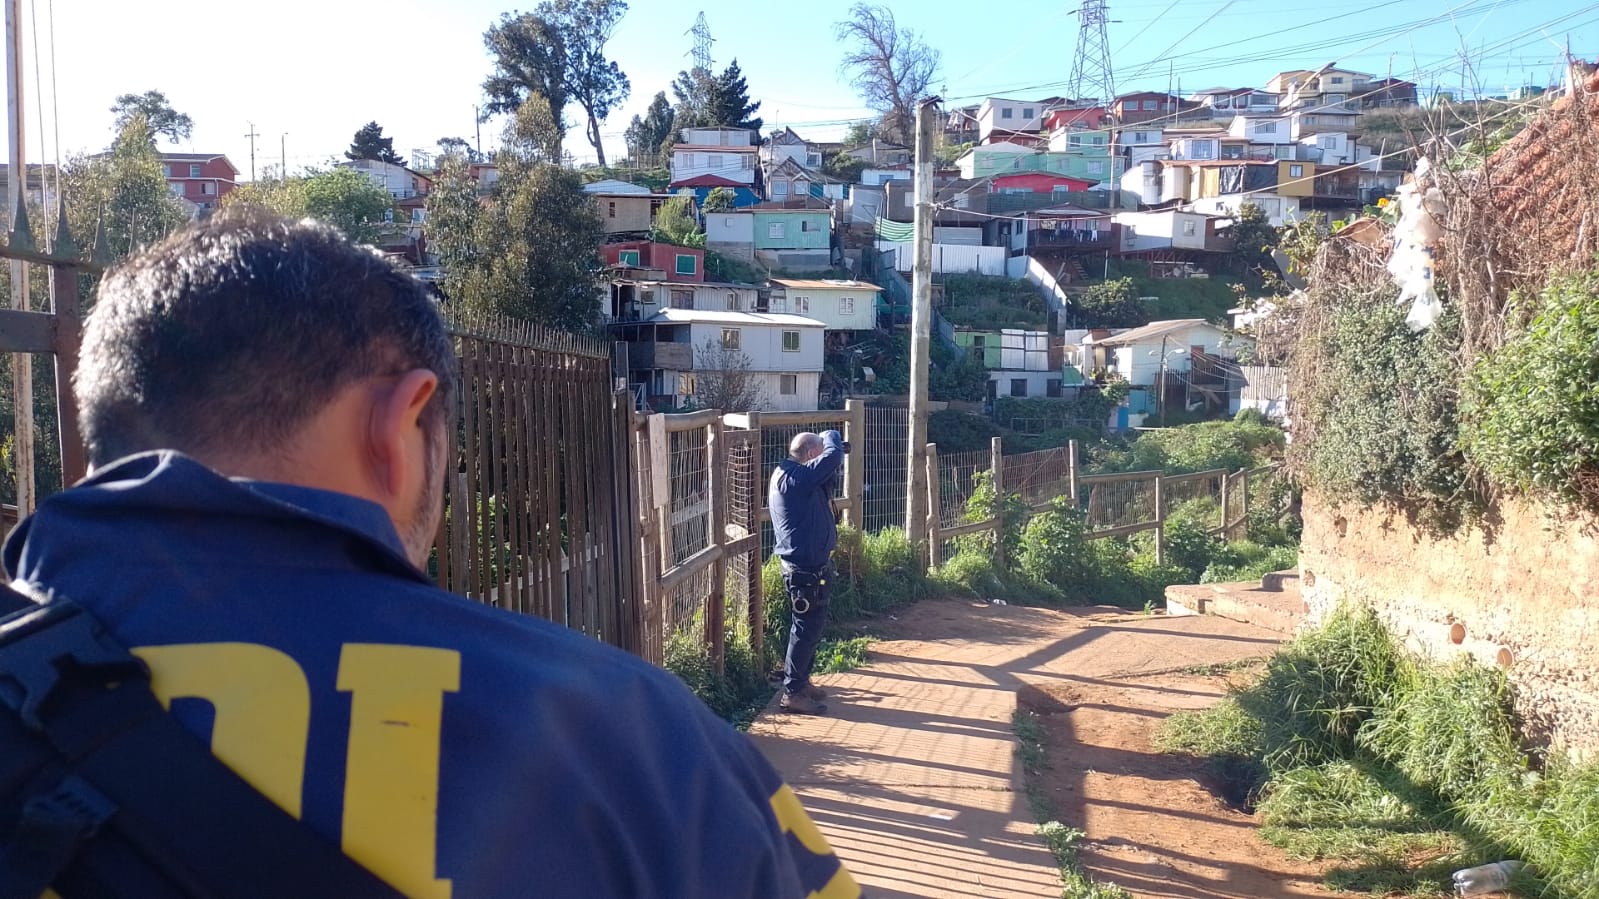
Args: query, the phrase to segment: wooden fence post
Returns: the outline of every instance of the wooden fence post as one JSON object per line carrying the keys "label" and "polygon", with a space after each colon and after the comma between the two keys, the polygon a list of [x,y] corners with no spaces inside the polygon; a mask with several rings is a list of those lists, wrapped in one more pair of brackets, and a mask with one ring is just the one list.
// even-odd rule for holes
{"label": "wooden fence post", "polygon": [[1076,509],[1079,505],[1079,485],[1078,481],[1079,475],[1079,448],[1077,440],[1073,439],[1068,441],[1067,447],[1068,459],[1068,482],[1072,508]]}
{"label": "wooden fence post", "polygon": [[1221,474],[1220,491],[1220,501],[1221,511],[1220,532],[1223,539],[1227,540],[1231,539],[1230,534],[1230,474],[1225,471]]}
{"label": "wooden fence post", "polygon": [[1241,507],[1238,527],[1242,528],[1247,536],[1249,507],[1250,503],[1250,473],[1249,469],[1243,469],[1241,492]]}
{"label": "wooden fence post", "polygon": [[863,400],[849,399],[846,403],[846,413],[843,439],[851,444],[851,451],[845,458],[846,521],[853,528],[864,531],[864,457],[866,453],[866,404]]}
{"label": "wooden fence post", "polygon": [[747,428],[754,433],[750,464],[753,468],[748,517],[744,524],[755,537],[754,544],[749,554],[749,607],[746,612],[749,629],[749,639],[753,656],[758,662],[762,659],[765,623],[764,596],[764,560],[761,555],[762,509],[765,485],[762,466],[762,439],[760,431],[760,412],[752,411],[747,414]]}
{"label": "wooden fence post", "polygon": [[990,454],[990,464],[991,482],[998,496],[1004,494],[1004,478],[1003,437],[991,437]]}
{"label": "wooden fence post", "polygon": [[942,519],[941,496],[937,448],[936,444],[928,443],[926,453],[928,504],[928,520],[927,524],[928,546],[927,560],[929,569],[938,567],[942,561],[942,552],[941,523]]}
{"label": "wooden fence post", "polygon": [[1156,559],[1157,565],[1165,565],[1165,537],[1164,528],[1166,513],[1163,495],[1163,477],[1157,474],[1154,480],[1156,522],[1155,537]]}
{"label": "wooden fence post", "polygon": [[[707,491],[709,506],[707,514],[708,547],[724,547],[727,543],[725,513],[728,497],[728,480],[726,442],[723,436],[724,423],[719,417],[706,428]],[[724,671],[725,649],[726,567],[725,554],[719,553],[709,567],[710,588],[706,600],[707,605],[704,616],[706,640],[714,670],[719,674]]]}

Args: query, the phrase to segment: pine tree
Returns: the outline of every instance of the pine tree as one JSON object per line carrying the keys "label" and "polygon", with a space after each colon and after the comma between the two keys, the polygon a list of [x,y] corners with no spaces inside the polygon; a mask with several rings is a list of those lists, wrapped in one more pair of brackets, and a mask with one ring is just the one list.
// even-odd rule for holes
{"label": "pine tree", "polygon": [[374,160],[404,166],[406,161],[393,150],[393,138],[384,136],[383,129],[375,120],[363,126],[355,133],[352,143],[344,155],[351,160]]}

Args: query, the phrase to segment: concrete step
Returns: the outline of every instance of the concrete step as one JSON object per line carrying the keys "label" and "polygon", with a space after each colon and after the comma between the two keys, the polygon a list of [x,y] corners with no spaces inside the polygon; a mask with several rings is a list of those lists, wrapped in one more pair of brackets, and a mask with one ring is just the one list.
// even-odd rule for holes
{"label": "concrete step", "polygon": [[1287,635],[1295,633],[1308,612],[1300,592],[1297,571],[1268,573],[1259,584],[1254,582],[1171,586],[1166,589],[1167,613],[1172,616],[1195,615],[1213,615],[1250,624]]}

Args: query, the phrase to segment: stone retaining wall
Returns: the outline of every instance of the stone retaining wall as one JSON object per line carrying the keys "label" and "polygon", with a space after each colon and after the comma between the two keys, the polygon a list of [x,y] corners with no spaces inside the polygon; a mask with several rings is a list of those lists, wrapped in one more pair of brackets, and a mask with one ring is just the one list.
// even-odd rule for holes
{"label": "stone retaining wall", "polygon": [[1599,758],[1599,521],[1565,519],[1524,503],[1504,503],[1492,530],[1473,529],[1450,539],[1432,539],[1391,510],[1333,506],[1307,494],[1304,504],[1304,538],[1300,553],[1302,589],[1313,622],[1346,600],[1371,605],[1410,649],[1442,661],[1468,654],[1484,664],[1504,666],[1516,693],[1516,709],[1525,718],[1528,735],[1582,758]]}

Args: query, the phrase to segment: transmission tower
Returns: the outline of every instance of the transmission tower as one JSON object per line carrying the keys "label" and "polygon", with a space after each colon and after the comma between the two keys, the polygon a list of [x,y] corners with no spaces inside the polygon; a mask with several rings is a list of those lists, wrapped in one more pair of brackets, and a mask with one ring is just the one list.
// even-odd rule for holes
{"label": "transmission tower", "polygon": [[1080,27],[1078,44],[1069,85],[1072,100],[1078,103],[1092,97],[1107,105],[1115,96],[1112,66],[1107,35],[1108,13],[1106,0],[1083,0],[1079,11]]}
{"label": "transmission tower", "polygon": [[701,11],[693,27],[686,34],[694,35],[694,46],[691,54],[693,58],[695,68],[710,71],[713,63],[711,52],[711,46],[715,39],[711,35],[705,13]]}

